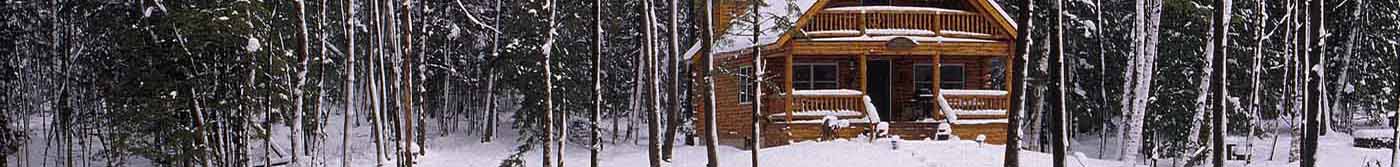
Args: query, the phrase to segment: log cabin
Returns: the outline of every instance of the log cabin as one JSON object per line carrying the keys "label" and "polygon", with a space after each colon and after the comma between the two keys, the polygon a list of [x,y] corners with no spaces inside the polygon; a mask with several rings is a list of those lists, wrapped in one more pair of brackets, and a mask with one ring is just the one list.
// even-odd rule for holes
{"label": "log cabin", "polygon": [[[801,141],[866,136],[945,140],[983,140],[991,144],[1004,144],[1006,140],[1009,76],[1004,73],[1010,69],[1016,32],[1015,23],[995,0],[764,0],[768,5],[753,9],[749,0],[716,0],[714,12],[715,44],[713,48],[716,109],[706,109],[701,98],[694,98],[695,120],[704,120],[705,112],[715,111],[720,145],[743,146],[751,141],[754,101],[761,101],[761,129],[763,146],[777,146]],[[751,86],[759,79],[751,76],[755,70],[762,70],[763,88]],[[704,65],[691,66],[695,76],[703,76]],[[704,121],[697,121],[695,130],[704,132]],[[752,22],[755,10],[763,19],[757,23]],[[754,62],[755,51],[761,53],[762,63]],[[761,98],[753,98],[754,90],[763,92]],[[694,77],[697,85],[703,85],[703,78]],[[703,56],[689,56],[696,62]],[[755,38],[755,23],[760,27]]]}

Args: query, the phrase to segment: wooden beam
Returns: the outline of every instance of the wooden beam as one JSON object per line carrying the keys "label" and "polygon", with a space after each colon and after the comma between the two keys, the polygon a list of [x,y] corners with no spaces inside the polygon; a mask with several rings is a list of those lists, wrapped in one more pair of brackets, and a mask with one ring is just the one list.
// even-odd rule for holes
{"label": "wooden beam", "polygon": [[863,96],[868,95],[868,65],[867,67],[868,58],[867,54],[861,54],[858,61],[859,63],[858,67],[859,71],[859,76],[860,89]]}
{"label": "wooden beam", "polygon": [[786,54],[784,64],[785,73],[784,78],[784,86],[786,89],[785,105],[784,109],[786,113],[786,121],[790,123],[793,118],[793,104],[795,95],[794,92],[793,78],[794,73],[793,67],[794,59],[793,61],[794,54]]}
{"label": "wooden beam", "polygon": [[[933,96],[933,101],[934,105],[942,105],[937,101],[941,94],[941,53],[935,51],[932,55],[933,60],[932,65],[931,72],[933,75],[931,86],[931,92]],[[932,107],[932,114],[937,115],[941,112],[947,112],[945,111],[940,111],[941,107]]]}
{"label": "wooden beam", "polygon": [[1010,109],[1010,99],[1016,97],[1010,97],[1009,92],[1014,91],[1012,84],[1013,80],[1013,71],[1015,68],[1013,62],[1016,56],[1007,55],[1003,62],[1005,68],[1003,73],[1004,77],[1003,85],[1008,93],[1007,98],[1006,97],[1007,102],[1002,105],[1003,109]]}

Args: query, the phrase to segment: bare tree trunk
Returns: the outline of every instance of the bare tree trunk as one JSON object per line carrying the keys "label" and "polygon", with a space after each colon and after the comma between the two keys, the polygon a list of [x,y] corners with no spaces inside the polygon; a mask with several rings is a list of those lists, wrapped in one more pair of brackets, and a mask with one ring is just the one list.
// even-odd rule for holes
{"label": "bare tree trunk", "polygon": [[1064,45],[1063,0],[1055,0],[1053,8],[1055,12],[1051,42],[1052,46],[1051,56],[1049,61],[1051,78],[1056,80],[1060,85],[1054,88],[1051,92],[1052,100],[1049,102],[1055,107],[1051,113],[1052,131],[1053,142],[1052,145],[1053,167],[1064,167],[1067,165],[1068,135],[1067,117],[1068,113],[1065,101],[1065,88],[1067,84],[1064,71]]}
{"label": "bare tree trunk", "polygon": [[[484,68],[487,72],[486,101],[486,128],[485,133],[481,139],[482,143],[491,143],[495,136],[497,123],[497,119],[495,106],[496,100],[494,90],[494,85],[496,81],[496,74],[493,67],[494,61],[487,61],[488,66]],[[500,58],[499,51],[500,39],[501,33],[499,32],[493,35],[492,46],[491,60],[494,60]],[[500,27],[500,16],[502,15],[501,6],[502,5],[501,0],[496,0],[496,15],[493,23],[495,27]]]}
{"label": "bare tree trunk", "polygon": [[1020,162],[1019,154],[1021,147],[1021,129],[1022,113],[1024,113],[1026,100],[1024,94],[1026,87],[1024,79],[1026,74],[1027,66],[1026,60],[1029,58],[1031,49],[1031,32],[1034,31],[1034,24],[1033,19],[1035,7],[1034,0],[1023,0],[1021,8],[1022,12],[1018,21],[1019,28],[1016,38],[1015,54],[1009,63],[1013,68],[1006,73],[1012,76],[1012,80],[1006,82],[1011,85],[1010,95],[1011,103],[1008,110],[1007,141],[1005,148],[1004,163],[1004,167],[1020,167]]}
{"label": "bare tree trunk", "polygon": [[[1099,138],[1100,136],[1099,153],[1098,158],[1103,160],[1105,153],[1105,149],[1108,145],[1108,125],[1112,124],[1111,118],[1107,116],[1111,111],[1111,110],[1107,89],[1107,78],[1106,49],[1104,43],[1105,39],[1103,32],[1104,27],[1100,27],[1094,28],[1099,52],[1098,55],[1100,60],[1098,68],[1100,69],[1099,78],[1100,105],[1099,108],[1100,112],[1105,116],[1102,117]],[[1094,5],[1096,25],[1108,25],[1104,23],[1102,5],[1103,5],[1100,0],[1095,0]]]}
{"label": "bare tree trunk", "polygon": [[[1128,164],[1136,164],[1144,139],[1142,135],[1144,128],[1144,120],[1149,100],[1151,96],[1152,80],[1157,52],[1158,32],[1162,7],[1162,0],[1140,0],[1136,3],[1133,36],[1138,43],[1134,43],[1134,54],[1130,63],[1135,70],[1128,75],[1133,79],[1128,82],[1132,87],[1125,86],[1125,93],[1131,92],[1130,96],[1125,96],[1124,109],[1127,113],[1125,122],[1128,126],[1122,153],[1124,162]],[[1131,96],[1131,101],[1126,100]]]}
{"label": "bare tree trunk", "polygon": [[1325,66],[1321,61],[1325,53],[1325,41],[1324,36],[1320,33],[1324,33],[1324,1],[1320,0],[1311,0],[1308,4],[1308,24],[1305,24],[1307,37],[1303,37],[1306,45],[1304,47],[1307,51],[1305,62],[1307,73],[1306,78],[1304,103],[1306,108],[1305,117],[1304,139],[1302,144],[1301,167],[1311,167],[1316,165],[1316,155],[1319,137],[1322,133],[1320,128],[1321,106],[1319,102],[1322,88],[1325,84],[1323,80],[1325,76]]}
{"label": "bare tree trunk", "polygon": [[[750,146],[751,152],[751,159],[752,167],[759,167],[759,150],[763,147],[762,136],[761,114],[763,109],[762,98],[763,91],[762,91],[764,79],[764,65],[762,55],[762,46],[756,45],[753,48],[753,60],[754,66],[750,80],[752,81],[751,88],[753,92],[751,117],[752,125],[752,142]],[[751,1],[752,5],[751,10],[753,22],[753,40],[756,44],[760,40],[760,37],[763,32],[761,25],[762,15],[759,11],[760,6],[758,1]]]}
{"label": "bare tree trunk", "polygon": [[[1391,159],[1390,167],[1400,167],[1400,163],[1396,162],[1396,160],[1400,160],[1400,142],[1394,142],[1392,146]],[[1391,124],[1393,132],[1393,139],[1400,139],[1400,120],[1393,120],[1396,119],[1400,119],[1400,117],[1392,117]],[[1400,52],[1396,48],[1392,48],[1392,56],[1400,58]],[[1400,112],[1400,103],[1397,103],[1397,107],[1395,111]],[[1400,61],[1394,61],[1396,66],[1400,68]],[[1399,96],[1396,100],[1400,100]]]}
{"label": "bare tree trunk", "polygon": [[299,60],[295,87],[292,88],[295,108],[292,112],[291,133],[291,159],[290,166],[295,167],[303,166],[301,156],[306,152],[302,145],[305,144],[304,137],[305,132],[303,124],[303,114],[305,111],[305,94],[304,90],[307,80],[306,75],[309,69],[309,36],[306,23],[306,17],[305,0],[297,0],[297,12],[299,24],[297,55]]}
{"label": "bare tree trunk", "polygon": [[645,27],[643,47],[645,51],[644,56],[648,65],[646,75],[649,80],[645,83],[647,92],[650,92],[650,96],[646,98],[647,105],[643,106],[644,110],[649,110],[650,112],[646,113],[648,128],[648,160],[650,167],[660,167],[662,164],[660,149],[660,141],[659,137],[661,137],[660,120],[661,105],[659,99],[659,82],[661,79],[657,74],[658,69],[657,60],[657,50],[654,43],[655,37],[654,22],[656,18],[652,7],[651,0],[643,0],[642,3],[645,22],[642,23]]}
{"label": "bare tree trunk", "polygon": [[679,0],[669,0],[670,10],[670,40],[669,40],[671,52],[671,67],[669,71],[672,77],[671,79],[669,97],[671,107],[667,116],[666,129],[662,148],[661,152],[662,160],[668,162],[672,161],[672,153],[678,128],[681,121],[680,117],[681,111],[681,102],[680,97],[681,69],[682,55],[683,50],[680,47],[679,30],[678,26],[680,9],[677,4]]}
{"label": "bare tree trunk", "polygon": [[[545,167],[551,167],[553,163],[551,155],[553,140],[555,140],[554,135],[555,123],[553,105],[553,85],[550,59],[554,40],[555,26],[554,20],[556,11],[555,5],[553,0],[549,0],[544,7],[550,11],[549,18],[547,23],[548,29],[545,42],[541,48],[544,73],[545,86],[544,113],[545,120],[542,122],[545,124],[544,129],[545,136],[542,143],[543,150],[542,154],[543,158],[541,164]],[[557,158],[562,159],[562,157]]]}
{"label": "bare tree trunk", "polygon": [[602,84],[603,42],[604,42],[602,25],[603,19],[603,6],[605,5],[602,0],[595,0],[594,5],[595,9],[594,14],[594,30],[595,32],[593,65],[594,77],[593,89],[594,95],[593,99],[594,107],[590,117],[591,127],[590,136],[591,140],[590,145],[590,167],[599,167],[599,157],[601,146],[601,130],[599,122],[601,118],[601,113],[603,109],[603,89]]}
{"label": "bare tree trunk", "polygon": [[1212,91],[1216,93],[1210,104],[1213,105],[1212,114],[1212,158],[1213,166],[1218,167],[1223,167],[1226,159],[1225,149],[1226,127],[1225,117],[1227,110],[1226,98],[1229,98],[1227,84],[1228,75],[1227,62],[1228,59],[1229,25],[1232,7],[1232,0],[1216,0],[1216,4],[1217,10],[1214,17],[1215,37],[1213,40],[1216,49],[1213,58],[1216,62],[1212,68],[1216,71],[1213,76]]}
{"label": "bare tree trunk", "polygon": [[704,0],[705,8],[703,15],[702,34],[700,35],[702,44],[702,54],[705,67],[703,80],[704,106],[699,112],[705,113],[704,117],[705,141],[707,156],[707,167],[718,167],[717,144],[719,140],[717,136],[716,101],[714,85],[714,66],[712,53],[714,36],[713,27],[713,22],[714,0]]}
{"label": "bare tree trunk", "polygon": [[1262,83],[1260,80],[1263,70],[1262,66],[1264,38],[1264,24],[1268,19],[1268,15],[1265,11],[1266,3],[1262,0],[1256,0],[1255,12],[1259,15],[1255,27],[1255,38],[1256,42],[1252,68],[1251,87],[1249,113],[1249,126],[1247,132],[1245,145],[1247,150],[1246,164],[1252,164],[1254,149],[1255,128],[1259,127],[1258,123],[1259,115],[1259,93]]}
{"label": "bare tree trunk", "polygon": [[349,138],[350,120],[356,118],[352,116],[358,107],[358,98],[355,94],[357,80],[356,79],[356,71],[357,65],[355,62],[355,38],[355,31],[353,23],[354,14],[352,7],[355,0],[343,0],[342,13],[344,18],[342,30],[347,34],[346,41],[346,63],[344,67],[347,72],[344,89],[345,97],[345,111],[342,116],[342,132],[341,167],[350,167],[349,142]]}

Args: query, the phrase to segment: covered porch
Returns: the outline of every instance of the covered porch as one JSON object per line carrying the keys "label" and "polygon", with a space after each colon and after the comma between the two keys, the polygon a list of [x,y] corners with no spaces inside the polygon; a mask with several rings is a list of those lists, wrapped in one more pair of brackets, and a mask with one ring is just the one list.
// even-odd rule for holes
{"label": "covered porch", "polygon": [[[782,71],[781,92],[764,99],[767,104],[764,115],[774,126],[787,127],[787,140],[804,139],[814,139],[822,135],[802,127],[808,124],[820,125],[824,117],[831,116],[852,122],[847,131],[838,130],[837,137],[851,137],[877,129],[878,122],[889,122],[888,133],[908,139],[927,138],[952,135],[970,141],[980,135],[985,137],[988,143],[1001,144],[1005,142],[1006,111],[1009,106],[1008,89],[1003,72],[1011,68],[1005,63],[1009,56],[992,55],[996,52],[976,54],[944,55],[934,49],[923,52],[911,50],[892,51],[878,48],[840,47],[832,49],[864,49],[868,51],[854,55],[835,55],[806,53],[800,49],[791,50],[791,54],[782,56]],[[942,125],[948,125],[951,131],[938,129]],[[802,45],[802,41],[796,41],[794,45]]]}

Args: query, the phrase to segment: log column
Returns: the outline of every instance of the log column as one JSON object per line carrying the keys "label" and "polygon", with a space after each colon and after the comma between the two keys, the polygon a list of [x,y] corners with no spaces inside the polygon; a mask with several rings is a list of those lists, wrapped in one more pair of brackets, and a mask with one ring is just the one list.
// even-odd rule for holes
{"label": "log column", "polygon": [[786,114],[786,121],[790,123],[792,121],[793,113],[793,105],[795,94],[794,95],[793,76],[793,60],[794,54],[788,54],[785,56],[784,67],[784,87],[786,88],[785,105],[784,109]]}
{"label": "log column", "polygon": [[[858,74],[859,78],[858,78],[860,86],[859,88],[861,92],[861,98],[860,103],[858,108],[863,108],[865,107],[863,99],[868,95],[868,79],[867,68],[868,56],[867,58],[868,53],[863,53],[859,56],[858,65]],[[864,113],[869,110],[867,109],[860,111],[867,115],[871,113]]]}
{"label": "log column", "polygon": [[[1004,85],[1006,91],[1008,92],[1014,91],[1012,84],[1013,80],[1014,80],[1013,75],[1013,70],[1015,69],[1013,61],[1014,61],[1015,57],[1014,55],[1006,55],[1003,62],[1005,69],[1003,73],[1005,78],[1003,82],[1003,87]],[[1011,98],[1016,98],[1011,96],[1009,92],[1006,97],[1006,102],[1002,104],[1002,109],[1010,109],[1010,102]]]}
{"label": "log column", "polygon": [[941,111],[942,104],[938,102],[938,101],[941,96],[941,53],[935,50],[932,56],[933,63],[932,61],[931,73],[933,78],[931,78],[932,82],[931,84],[932,102],[934,106],[940,106],[938,107],[932,107],[932,114],[937,117],[940,112],[947,112],[945,111]]}

